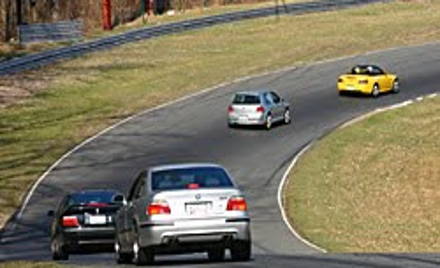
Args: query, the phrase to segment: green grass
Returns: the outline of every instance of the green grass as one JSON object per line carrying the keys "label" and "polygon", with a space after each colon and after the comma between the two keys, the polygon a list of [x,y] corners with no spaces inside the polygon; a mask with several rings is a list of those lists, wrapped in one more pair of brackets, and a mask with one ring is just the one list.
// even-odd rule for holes
{"label": "green grass", "polygon": [[18,206],[24,194],[40,174],[65,152],[81,141],[109,125],[132,114],[216,84],[239,77],[287,66],[304,64],[319,60],[401,45],[416,44],[440,39],[440,1],[431,2],[378,4],[361,8],[300,16],[285,16],[280,19],[270,18],[253,20],[170,36],[128,45],[108,51],[89,55],[51,67],[31,72],[25,75],[11,76],[0,81],[0,86],[23,88],[33,91],[38,86],[37,92],[30,98],[25,98],[0,110],[0,223],[4,221]]}
{"label": "green grass", "polygon": [[302,236],[332,252],[438,252],[440,248],[438,241],[440,233],[440,195],[437,188],[440,173],[440,97],[398,109],[378,114],[343,129],[337,130],[319,142],[302,157],[290,175],[284,193],[284,200],[291,223]]}

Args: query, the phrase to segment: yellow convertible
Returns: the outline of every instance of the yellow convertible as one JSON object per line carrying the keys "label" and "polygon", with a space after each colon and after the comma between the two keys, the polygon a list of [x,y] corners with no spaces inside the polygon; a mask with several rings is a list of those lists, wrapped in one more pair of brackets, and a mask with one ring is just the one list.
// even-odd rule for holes
{"label": "yellow convertible", "polygon": [[379,67],[374,65],[358,65],[353,67],[349,73],[341,75],[338,80],[337,84],[337,88],[340,95],[351,92],[356,92],[365,94],[369,94],[374,97],[377,97],[380,93],[387,92],[399,93],[399,80],[397,76],[386,72]]}

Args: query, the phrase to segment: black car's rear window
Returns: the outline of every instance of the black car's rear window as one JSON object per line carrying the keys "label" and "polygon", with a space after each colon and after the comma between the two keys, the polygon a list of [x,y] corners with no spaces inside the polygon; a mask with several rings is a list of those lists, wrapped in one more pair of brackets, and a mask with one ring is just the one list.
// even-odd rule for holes
{"label": "black car's rear window", "polygon": [[260,104],[260,97],[256,95],[242,94],[236,94],[233,100],[233,104]]}
{"label": "black car's rear window", "polygon": [[175,169],[153,172],[152,175],[152,190],[172,190],[187,189],[210,188],[216,188],[233,187],[231,180],[227,174],[223,169],[214,167],[202,167],[200,168],[193,168]]}
{"label": "black car's rear window", "polygon": [[71,194],[67,204],[72,205],[88,204],[92,203],[104,203],[109,204],[113,202],[113,199],[116,194],[117,193],[106,191],[97,191],[95,192],[87,192],[77,193]]}

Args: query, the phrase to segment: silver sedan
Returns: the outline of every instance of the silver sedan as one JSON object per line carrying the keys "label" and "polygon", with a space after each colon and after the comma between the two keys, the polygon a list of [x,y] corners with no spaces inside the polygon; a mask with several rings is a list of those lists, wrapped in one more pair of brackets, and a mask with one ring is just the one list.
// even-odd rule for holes
{"label": "silver sedan", "polygon": [[228,108],[228,125],[231,127],[238,125],[261,125],[268,129],[272,127],[274,123],[281,121],[288,125],[291,121],[291,111],[288,103],[274,91],[264,90],[259,91],[249,91],[236,93],[231,103]]}
{"label": "silver sedan", "polygon": [[132,187],[125,205],[120,210],[116,218],[115,252],[118,263],[133,262],[139,265],[153,262],[155,254],[164,254],[202,252],[207,252],[209,260],[218,261],[225,258],[225,249],[229,249],[233,260],[249,260],[251,253],[250,219],[247,210],[247,205],[244,197],[226,170],[222,166],[211,164],[181,164],[154,167],[143,171],[139,174]]}

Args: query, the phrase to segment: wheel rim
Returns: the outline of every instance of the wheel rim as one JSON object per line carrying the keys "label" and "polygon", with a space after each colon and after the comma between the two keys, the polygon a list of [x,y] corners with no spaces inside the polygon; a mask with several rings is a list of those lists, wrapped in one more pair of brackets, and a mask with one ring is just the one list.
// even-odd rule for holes
{"label": "wheel rim", "polygon": [[284,121],[285,123],[289,123],[291,119],[290,116],[290,111],[288,110],[286,110],[284,114]]}
{"label": "wheel rim", "polygon": [[373,89],[373,96],[378,96],[379,92],[379,89],[377,85],[375,85]]}
{"label": "wheel rim", "polygon": [[399,89],[399,82],[398,81],[394,81],[393,86],[394,91],[398,91]]}
{"label": "wheel rim", "polygon": [[271,128],[272,123],[271,120],[272,122],[272,117],[270,116],[268,116],[266,122],[266,128],[269,129]]}
{"label": "wheel rim", "polygon": [[118,242],[115,242],[114,247],[115,252],[116,260],[119,260],[120,258],[120,247]]}
{"label": "wheel rim", "polygon": [[133,253],[134,257],[133,257],[135,262],[137,262],[139,257],[139,246],[137,240],[133,245]]}

